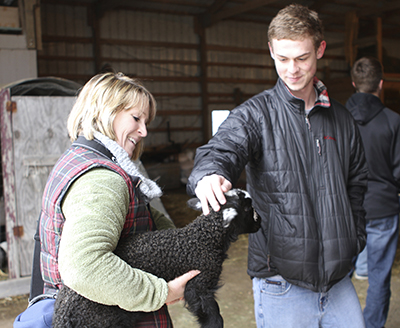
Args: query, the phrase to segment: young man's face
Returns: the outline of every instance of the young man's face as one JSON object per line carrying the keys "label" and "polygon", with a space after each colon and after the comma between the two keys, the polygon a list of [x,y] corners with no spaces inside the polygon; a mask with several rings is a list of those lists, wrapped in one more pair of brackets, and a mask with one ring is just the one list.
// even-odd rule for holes
{"label": "young man's face", "polygon": [[273,39],[269,46],[271,55],[275,62],[276,70],[279,76],[285,83],[294,95],[302,99],[308,96],[310,92],[313,92],[313,81],[317,68],[317,60],[323,56],[326,45],[325,41],[322,41],[318,50],[316,52],[313,44],[312,39],[308,37],[303,40],[298,40],[280,39],[282,40]]}

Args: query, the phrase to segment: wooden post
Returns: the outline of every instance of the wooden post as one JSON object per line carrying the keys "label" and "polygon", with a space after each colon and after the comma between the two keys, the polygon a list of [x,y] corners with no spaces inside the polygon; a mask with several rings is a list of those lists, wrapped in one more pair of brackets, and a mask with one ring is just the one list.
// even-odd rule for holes
{"label": "wooden post", "polygon": [[203,143],[207,143],[210,138],[212,134],[211,127],[211,119],[209,109],[208,79],[207,69],[208,71],[207,58],[206,31],[204,27],[196,17],[194,22],[195,26],[195,31],[199,36],[200,70],[200,78],[201,90],[202,106],[203,128]]}
{"label": "wooden post", "polygon": [[[382,63],[383,63],[383,58],[382,39],[382,19],[381,17],[377,17],[376,22],[376,51],[378,60]],[[383,103],[384,101],[384,84],[383,86],[380,94],[380,98]]]}
{"label": "wooden post", "polygon": [[6,237],[8,249],[8,260],[9,278],[20,278],[20,265],[17,240],[14,235],[14,227],[18,226],[16,211],[16,194],[14,168],[13,138],[12,125],[12,111],[7,111],[7,102],[10,102],[11,98],[9,89],[0,90],[0,112],[1,134],[1,147],[2,165],[3,185],[4,203],[6,227]]}
{"label": "wooden post", "polygon": [[381,17],[377,17],[376,22],[376,40],[377,56],[378,60],[382,63],[383,58],[382,43],[382,19]]}
{"label": "wooden post", "polygon": [[99,21],[102,15],[102,13],[101,8],[96,4],[91,5],[93,6],[88,7],[88,11],[90,12],[88,15],[89,20],[92,30],[92,39],[94,64],[95,74],[99,73],[101,69],[101,59],[99,58],[102,58],[101,53],[100,36],[100,32]]}
{"label": "wooden post", "polygon": [[346,12],[345,29],[345,56],[346,60],[351,67],[354,63],[355,59],[357,55],[357,45],[354,44],[357,39],[358,35],[358,27],[359,23],[358,18],[355,12]]}
{"label": "wooden post", "polygon": [[41,45],[40,14],[40,0],[25,0],[20,4],[20,8],[22,12],[22,21],[24,32],[26,36],[27,46],[28,49],[36,49],[41,50],[42,44]]}

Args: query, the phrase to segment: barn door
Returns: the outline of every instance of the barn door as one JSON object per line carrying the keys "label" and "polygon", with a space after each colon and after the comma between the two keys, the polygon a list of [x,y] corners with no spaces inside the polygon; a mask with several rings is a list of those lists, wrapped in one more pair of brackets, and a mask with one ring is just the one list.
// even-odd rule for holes
{"label": "barn door", "polygon": [[[59,156],[69,147],[70,143],[66,128],[67,117],[75,101],[75,97],[33,96],[15,96],[11,98],[13,110],[11,110],[10,118],[7,124],[11,124],[12,160],[7,164],[12,166],[9,171],[14,174],[14,181],[8,182],[3,179],[5,184],[12,184],[6,188],[9,193],[13,193],[15,197],[8,197],[9,201],[7,206],[5,198],[6,216],[6,231],[9,244],[9,262],[10,278],[29,276],[31,272],[34,242],[33,238],[36,228],[37,221],[40,211],[42,194],[49,174]],[[14,207],[16,213],[11,213]],[[9,203],[15,201],[15,205]]]}

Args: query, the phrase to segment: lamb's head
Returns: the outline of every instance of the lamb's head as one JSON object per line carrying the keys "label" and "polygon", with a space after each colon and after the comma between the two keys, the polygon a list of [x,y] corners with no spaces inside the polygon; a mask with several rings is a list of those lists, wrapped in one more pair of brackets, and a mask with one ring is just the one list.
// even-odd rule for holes
{"label": "lamb's head", "polygon": [[[222,212],[224,228],[234,227],[236,234],[251,233],[257,232],[261,225],[261,218],[252,206],[252,199],[247,191],[239,189],[232,189],[225,193],[226,203],[221,205],[220,214]],[[201,202],[196,198],[188,200],[188,204],[192,209],[201,210]]]}

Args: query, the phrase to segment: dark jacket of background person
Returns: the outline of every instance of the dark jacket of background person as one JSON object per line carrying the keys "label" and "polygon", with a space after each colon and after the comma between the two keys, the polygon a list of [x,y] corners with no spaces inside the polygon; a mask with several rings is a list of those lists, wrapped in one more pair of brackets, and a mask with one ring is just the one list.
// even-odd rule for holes
{"label": "dark jacket of background person", "polygon": [[357,122],[364,145],[366,158],[369,164],[368,189],[365,195],[365,200],[364,205],[366,212],[366,219],[373,219],[392,216],[400,212],[400,208],[397,193],[399,192],[400,180],[400,146],[398,134],[400,130],[400,116],[385,106],[378,97],[369,93],[363,93],[359,92],[352,95],[347,102],[346,106],[349,110]]}
{"label": "dark jacket of background person", "polygon": [[249,236],[248,272],[250,276],[263,278],[279,274],[290,283],[316,291],[325,292],[348,273],[352,266],[352,260],[364,247],[366,242],[365,221],[365,212],[362,205],[367,184],[367,167],[358,129],[349,112],[337,102],[329,98],[323,83],[315,79],[314,84],[319,93],[315,108],[306,116],[304,110],[304,101],[292,95],[280,78],[274,87],[253,97],[232,111],[217,133],[208,143],[197,150],[195,163],[187,188],[189,194],[193,194],[198,181],[205,175],[217,174],[223,176],[235,185],[242,171],[246,166],[247,189],[252,197],[254,207],[263,218],[261,230]]}

